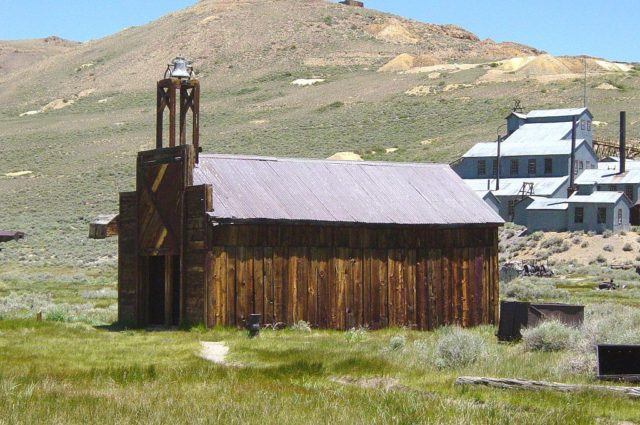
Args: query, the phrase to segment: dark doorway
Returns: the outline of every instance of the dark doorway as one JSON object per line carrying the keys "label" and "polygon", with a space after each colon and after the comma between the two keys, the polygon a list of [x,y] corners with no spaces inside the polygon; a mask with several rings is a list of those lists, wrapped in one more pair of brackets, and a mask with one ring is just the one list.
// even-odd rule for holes
{"label": "dark doorway", "polygon": [[636,225],[640,225],[640,205],[636,205],[630,209],[630,224],[635,226]]}
{"label": "dark doorway", "polygon": [[149,324],[154,325],[165,325],[165,256],[153,256],[148,258],[149,270],[149,305],[148,309],[149,313]]}
{"label": "dark doorway", "polygon": [[180,317],[180,265],[179,256],[151,256],[148,261],[149,267],[149,294],[148,298],[149,302],[148,308],[150,325],[178,325]]}

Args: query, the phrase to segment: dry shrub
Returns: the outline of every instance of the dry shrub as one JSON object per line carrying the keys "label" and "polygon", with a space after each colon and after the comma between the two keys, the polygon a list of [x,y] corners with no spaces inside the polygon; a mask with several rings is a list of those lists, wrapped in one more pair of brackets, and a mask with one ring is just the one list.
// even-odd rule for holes
{"label": "dry shrub", "polygon": [[468,330],[453,326],[440,329],[441,334],[436,344],[435,357],[435,363],[438,368],[452,368],[463,367],[474,363],[488,352],[484,339],[479,335]]}
{"label": "dry shrub", "polygon": [[523,346],[526,351],[560,351],[571,347],[579,336],[579,330],[569,327],[557,321],[550,320],[542,323],[536,327],[522,330],[522,336]]}

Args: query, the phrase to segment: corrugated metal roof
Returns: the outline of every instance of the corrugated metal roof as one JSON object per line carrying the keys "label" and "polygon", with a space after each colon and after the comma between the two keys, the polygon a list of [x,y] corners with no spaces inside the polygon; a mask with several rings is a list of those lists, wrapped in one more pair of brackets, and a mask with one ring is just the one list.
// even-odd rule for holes
{"label": "corrugated metal roof", "polygon": [[533,110],[526,114],[527,118],[536,118],[559,117],[568,117],[579,116],[583,114],[588,109],[583,107],[584,108],[572,108],[560,109],[538,110]]}
{"label": "corrugated metal roof", "polygon": [[594,184],[592,183],[601,184],[640,184],[640,168],[630,168],[622,174],[619,174],[616,170],[590,169],[584,170],[576,180],[576,184]]}
{"label": "corrugated metal roof", "polygon": [[220,155],[201,155],[199,164],[194,171],[194,184],[211,184],[213,188],[213,212],[208,215],[219,221],[284,221],[375,224],[412,224],[449,226],[473,224],[500,224],[504,221],[481,199],[469,189],[448,165],[314,160]]}
{"label": "corrugated metal roof", "polygon": [[565,139],[570,139],[572,127],[572,122],[562,122],[558,123],[528,123],[521,126],[502,143],[533,143],[556,142]]}
{"label": "corrugated metal roof", "polygon": [[620,198],[623,197],[630,203],[624,194],[624,192],[602,191],[597,191],[589,195],[579,195],[575,193],[570,197],[568,198],[567,202],[572,203],[594,203],[609,204],[613,204],[617,203]]}
{"label": "corrugated metal roof", "polygon": [[[606,161],[601,160],[598,164],[598,169],[603,170],[615,171],[616,173],[619,169],[619,157],[608,157]],[[627,159],[626,162],[626,166],[625,166],[627,170],[634,169],[640,169],[640,161]]]}
{"label": "corrugated metal roof", "polygon": [[[561,189],[563,185],[568,184],[568,175],[561,177],[535,178],[500,178],[500,190],[496,191],[492,191],[495,196],[517,196],[525,182],[534,184],[534,195],[543,196],[551,196]],[[464,181],[468,186],[474,190],[479,191],[487,189],[487,179],[465,179]],[[490,179],[490,187],[495,189],[496,179]]]}
{"label": "corrugated metal roof", "polygon": [[530,210],[564,210],[568,209],[568,204],[566,198],[559,198],[533,197],[532,195],[533,202],[525,209]]}
{"label": "corrugated metal roof", "polygon": [[[508,143],[506,142],[501,145],[501,157],[534,156],[563,155],[571,155],[571,140],[560,140],[539,142],[534,139],[526,143],[522,142]],[[475,145],[468,151],[464,155],[465,158],[477,157],[481,158],[488,157],[497,157],[497,143],[479,143]],[[586,142],[583,138],[576,141],[576,149]]]}

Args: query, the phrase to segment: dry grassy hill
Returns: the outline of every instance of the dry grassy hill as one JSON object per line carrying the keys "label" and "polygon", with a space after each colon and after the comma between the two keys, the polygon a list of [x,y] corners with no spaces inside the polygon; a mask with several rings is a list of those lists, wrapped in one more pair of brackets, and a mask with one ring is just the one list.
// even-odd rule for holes
{"label": "dry grassy hill", "polygon": [[[532,47],[480,39],[459,27],[421,23],[368,9],[349,7],[321,0],[296,1],[274,0],[206,0],[140,27],[129,28],[106,38],[79,44],[56,39],[0,43],[0,64],[14,64],[0,72],[0,200],[0,228],[25,230],[29,237],[24,243],[6,246],[0,253],[0,262],[60,265],[114,264],[115,241],[87,241],[87,220],[99,213],[117,211],[117,192],[132,189],[136,151],[153,147],[155,86],[170,59],[179,53],[193,60],[202,85],[201,128],[204,149],[209,152],[326,157],[338,152],[355,152],[367,160],[452,161],[474,142],[492,139],[516,98],[527,108],[574,106],[582,103],[582,80],[574,74],[579,67],[572,58],[549,58]],[[640,118],[640,72],[635,68],[589,62],[589,104],[599,123],[598,136],[615,137],[617,110],[629,110],[629,138],[638,138]],[[311,87],[292,84],[296,79],[322,79]],[[398,67],[377,72],[393,61]]]}

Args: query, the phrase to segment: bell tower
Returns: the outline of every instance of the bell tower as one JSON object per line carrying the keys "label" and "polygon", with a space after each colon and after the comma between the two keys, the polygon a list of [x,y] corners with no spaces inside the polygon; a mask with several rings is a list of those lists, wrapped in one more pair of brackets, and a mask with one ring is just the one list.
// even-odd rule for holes
{"label": "bell tower", "polygon": [[[191,140],[195,153],[195,162],[198,163],[200,150],[199,141],[199,107],[200,85],[194,74],[192,65],[184,57],[178,56],[168,65],[162,80],[158,81],[157,86],[156,149],[176,146],[176,113],[177,103],[179,99],[179,145],[187,145],[187,115],[192,112],[192,135]],[[169,109],[169,127],[168,144],[165,146],[163,129],[165,109]]]}

